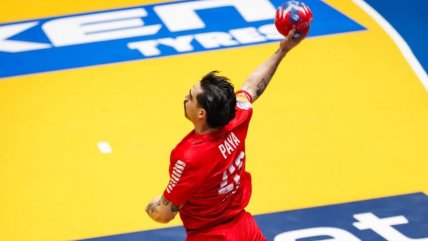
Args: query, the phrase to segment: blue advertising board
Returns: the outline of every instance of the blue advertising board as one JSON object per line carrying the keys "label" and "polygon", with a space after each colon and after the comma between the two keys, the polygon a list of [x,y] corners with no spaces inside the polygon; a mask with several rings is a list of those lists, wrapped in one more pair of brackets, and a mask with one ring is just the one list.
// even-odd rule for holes
{"label": "blue advertising board", "polygon": [[[273,21],[275,9],[281,4],[281,0],[227,1],[220,0],[204,1],[183,1],[168,3],[162,3],[72,15],[30,20],[21,22],[7,23],[0,24],[0,78],[52,71],[127,61],[139,60],[244,46],[267,43],[277,41],[282,38],[276,31]],[[311,27],[310,36],[317,36],[364,30],[365,28],[335,9],[320,0],[308,0],[307,3],[310,7],[314,15],[314,21]]]}
{"label": "blue advertising board", "polygon": [[[428,198],[423,192],[404,195],[333,205],[259,215],[254,217],[268,240],[279,241],[381,241],[428,241]],[[139,240],[162,241],[172,241],[185,240],[185,231],[183,227],[168,228],[89,239],[85,241],[135,241]]]}

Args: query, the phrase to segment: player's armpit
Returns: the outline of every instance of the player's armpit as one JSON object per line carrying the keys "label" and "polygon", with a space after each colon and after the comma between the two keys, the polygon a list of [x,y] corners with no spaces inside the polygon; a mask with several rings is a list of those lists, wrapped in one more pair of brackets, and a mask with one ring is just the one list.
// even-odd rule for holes
{"label": "player's armpit", "polygon": [[155,221],[161,223],[167,223],[173,219],[174,219],[180,208],[180,207],[174,204],[161,195],[161,197],[157,196],[147,205],[146,210],[146,211],[151,218]]}

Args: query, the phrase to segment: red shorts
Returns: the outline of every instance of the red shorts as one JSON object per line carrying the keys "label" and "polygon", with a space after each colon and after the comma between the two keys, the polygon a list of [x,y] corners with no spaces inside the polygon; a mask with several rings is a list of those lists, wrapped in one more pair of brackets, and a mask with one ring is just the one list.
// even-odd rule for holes
{"label": "red shorts", "polygon": [[261,232],[253,217],[250,213],[244,211],[235,217],[231,220],[225,223],[212,228],[206,231],[188,231],[186,241],[268,241]]}

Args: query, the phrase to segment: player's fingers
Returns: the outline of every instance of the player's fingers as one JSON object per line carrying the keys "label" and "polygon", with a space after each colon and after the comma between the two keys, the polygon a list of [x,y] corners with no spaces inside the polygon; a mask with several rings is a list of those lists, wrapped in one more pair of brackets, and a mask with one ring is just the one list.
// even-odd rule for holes
{"label": "player's fingers", "polygon": [[296,31],[297,30],[293,27],[289,32],[286,38],[289,39],[293,39],[293,37]]}
{"label": "player's fingers", "polygon": [[[293,29],[290,30],[286,38],[282,41],[281,42],[281,48],[283,48],[287,50],[289,50],[293,48],[297,45],[305,38],[307,34],[296,34],[296,30],[293,26]],[[295,34],[299,36],[295,37]]]}
{"label": "player's fingers", "polygon": [[304,34],[303,34],[296,38],[295,37],[295,41],[298,43],[301,42],[305,37],[306,39],[307,34],[308,33]]}

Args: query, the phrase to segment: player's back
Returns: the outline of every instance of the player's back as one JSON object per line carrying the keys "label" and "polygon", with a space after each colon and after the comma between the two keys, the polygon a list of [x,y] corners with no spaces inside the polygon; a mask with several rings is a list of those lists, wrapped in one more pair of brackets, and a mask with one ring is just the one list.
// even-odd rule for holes
{"label": "player's back", "polygon": [[170,161],[170,170],[171,180],[164,194],[166,198],[175,204],[181,206],[180,215],[186,229],[191,230],[208,228],[226,222],[242,211],[248,204],[251,194],[251,177],[245,170],[245,141],[252,113],[251,102],[237,102],[235,117],[224,127],[208,134],[198,134],[193,130],[175,147],[171,154]]}
{"label": "player's back", "polygon": [[202,137],[195,134],[186,141],[193,142],[192,147],[187,146],[186,154],[192,162],[200,162],[192,164],[195,166],[204,166],[199,168],[197,173],[200,177],[194,179],[201,182],[192,184],[198,186],[180,211],[180,215],[183,221],[184,225],[187,229],[196,229],[213,226],[226,221],[232,218],[243,210],[248,203],[251,193],[251,182],[250,175],[245,172],[245,136],[237,129],[229,131],[223,129],[207,137]]}

